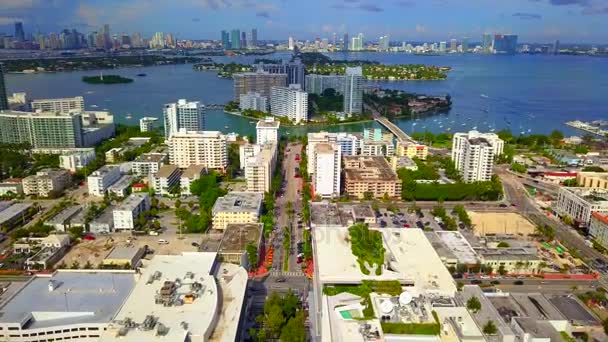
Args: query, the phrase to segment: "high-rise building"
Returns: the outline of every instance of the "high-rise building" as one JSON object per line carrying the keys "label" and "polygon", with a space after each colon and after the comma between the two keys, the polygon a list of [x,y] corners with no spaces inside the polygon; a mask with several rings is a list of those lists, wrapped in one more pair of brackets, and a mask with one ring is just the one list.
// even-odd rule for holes
{"label": "high-rise building", "polygon": [[258,45],[258,33],[256,28],[253,28],[251,32],[251,46],[253,47],[257,47]]}
{"label": "high-rise building", "polygon": [[217,131],[182,131],[178,132],[168,139],[167,144],[169,147],[169,159],[171,164],[176,165],[181,168],[186,168],[192,165],[201,165],[206,168],[211,169],[225,169],[228,163],[227,154],[227,140],[225,135]]}
{"label": "high-rise building", "polygon": [[291,36],[289,36],[288,41],[288,49],[290,50],[294,50],[295,46],[295,39]]}
{"label": "high-rise building", "polygon": [[15,22],[15,39],[20,42],[26,41],[25,40],[25,34],[22,22]]}
{"label": "high-rise building", "polygon": [[240,30],[238,29],[233,29],[231,32],[231,49],[236,50],[238,50],[242,48],[241,45],[241,40],[240,42],[241,37]]}
{"label": "high-rise building", "polygon": [[456,168],[461,174],[465,182],[490,181],[493,173],[494,157],[502,154],[504,143],[497,135],[492,133],[486,134],[480,133],[476,131],[471,131],[467,133],[456,133],[453,138],[452,159]]}
{"label": "high-rise building", "polygon": [[229,49],[231,48],[230,41],[230,35],[228,31],[222,30],[221,33],[221,37],[222,45],[224,49]]}
{"label": "high-rise building", "polygon": [[463,53],[467,53],[469,50],[470,42],[470,38],[466,37],[465,37],[463,38],[462,39],[461,45],[462,47],[462,51]]}
{"label": "high-rise building", "polygon": [[148,132],[153,130],[153,127],[156,121],[158,121],[158,118],[154,117],[144,117],[140,119],[140,132]]}
{"label": "high-rise building", "polygon": [[274,117],[266,117],[265,119],[257,122],[256,127],[256,144],[261,145],[268,143],[277,143],[278,145],[279,140],[278,133],[280,125],[279,121],[274,119]]}
{"label": "high-rise building", "polygon": [[444,41],[441,41],[439,44],[439,52],[442,53],[446,53],[447,45],[448,44]]}
{"label": "high-rise building", "polygon": [[336,49],[337,47],[337,35],[334,31],[333,36],[332,45],[333,49]]}
{"label": "high-rise building", "polygon": [[7,92],[4,73],[5,73],[4,64],[0,63],[0,111],[9,109],[8,101]]}
{"label": "high-rise building", "polygon": [[192,131],[203,131],[205,127],[204,109],[203,104],[197,101],[189,102],[185,99],[179,99],[177,103],[173,103],[165,104],[163,108],[165,135],[167,139],[181,130]]}
{"label": "high-rise building", "polygon": [[110,32],[110,25],[108,24],[104,24],[102,34],[103,32],[103,44],[105,49],[108,49],[112,47],[112,44]]}
{"label": "high-rise building", "polygon": [[313,178],[313,190],[314,194],[326,198],[336,197],[340,196],[341,174],[341,150],[340,145],[336,144],[320,143],[315,146],[312,157],[315,162],[315,168]]}
{"label": "high-rise building", "polygon": [[235,74],[233,75],[234,87],[234,101],[240,101],[240,97],[242,94],[246,94],[250,92],[258,92],[262,97],[270,98],[271,88],[275,86],[283,87],[287,85],[287,74],[284,73],[276,74],[260,71],[250,72]]}
{"label": "high-rise building", "polygon": [[362,51],[364,49],[365,43],[364,35],[363,33],[359,33],[358,36],[358,45],[356,50],[358,51]]}
{"label": "high-rise building", "polygon": [[270,99],[271,105],[271,115],[285,117],[296,123],[308,120],[308,94],[301,89],[299,85],[291,85],[288,87],[272,87]]}
{"label": "high-rise building", "polygon": [[141,33],[137,32],[133,32],[131,36],[131,43],[132,47],[136,48],[140,48],[144,47],[144,41],[142,37]]}
{"label": "high-rise building", "polygon": [[363,74],[362,67],[347,67],[345,73],[344,88],[343,92],[344,96],[344,112],[348,114],[357,113],[362,113],[363,108]]}
{"label": "high-rise building", "polygon": [[342,50],[349,50],[349,37],[348,33],[344,33],[342,41]]}
{"label": "high-rise building", "polygon": [[457,50],[457,40],[455,39],[451,39],[450,42],[450,52],[456,52]]}
{"label": "high-rise building", "polygon": [[326,75],[310,74],[305,76],[305,83],[306,87],[305,88],[307,93],[321,95],[325,90],[330,88],[334,89],[338,93],[342,93],[344,90],[344,83],[345,77],[341,75]]}
{"label": "high-rise building", "polygon": [[150,42],[150,48],[155,49],[163,49],[165,46],[165,42],[163,32],[156,32]]}
{"label": "high-rise building", "polygon": [[69,98],[45,99],[36,99],[31,102],[31,107],[33,111],[38,111],[52,113],[58,113],[65,114],[73,112],[84,112],[85,108],[84,97],[80,96]]}
{"label": "high-rise building", "polygon": [[254,92],[248,92],[250,93],[240,95],[239,109],[244,110],[251,110],[267,112],[268,110],[268,100],[266,96],[262,96],[258,93]]}
{"label": "high-rise building", "polygon": [[[306,153],[308,156],[312,156],[316,145],[323,143],[336,144],[340,146],[341,154],[343,156],[353,156],[358,154],[359,138],[353,134],[341,132],[337,133],[333,133],[321,131],[322,132],[309,133],[307,134],[308,142],[306,149]],[[315,160],[309,157],[307,160],[308,161],[307,168],[310,174],[314,174],[316,167]]]}
{"label": "high-rise building", "polygon": [[493,37],[491,34],[487,33],[485,34],[483,34],[482,43],[482,49],[484,53],[492,53],[493,45]]}
{"label": "high-rise building", "polygon": [[381,51],[389,51],[390,39],[388,35],[386,35],[379,38],[379,43],[378,50]]}
{"label": "high-rise building", "polygon": [[14,144],[25,143],[29,144],[33,148],[68,148],[83,147],[83,127],[82,117],[81,113],[71,114],[44,113],[18,112],[6,110],[0,113],[0,143]]}
{"label": "high-rise building", "polygon": [[556,40],[553,46],[553,53],[554,55],[558,55],[560,52],[560,41],[558,40]]}
{"label": "high-rise building", "polygon": [[515,54],[517,50],[517,45],[518,35],[508,35],[498,34],[494,36],[493,51],[497,54]]}
{"label": "high-rise building", "polygon": [[244,30],[241,34],[241,42],[240,44],[241,48],[246,48],[248,46],[247,43],[246,33]]}
{"label": "high-rise building", "polygon": [[294,84],[298,84],[301,89],[305,89],[305,65],[298,56],[291,62],[287,63],[286,67],[287,75],[287,84],[289,85]]}
{"label": "high-rise building", "polygon": [[271,187],[273,171],[276,166],[277,156],[277,143],[273,142],[269,142],[259,147],[259,151],[255,155],[247,157],[244,168],[247,188],[247,192],[255,192],[264,193],[270,191]]}

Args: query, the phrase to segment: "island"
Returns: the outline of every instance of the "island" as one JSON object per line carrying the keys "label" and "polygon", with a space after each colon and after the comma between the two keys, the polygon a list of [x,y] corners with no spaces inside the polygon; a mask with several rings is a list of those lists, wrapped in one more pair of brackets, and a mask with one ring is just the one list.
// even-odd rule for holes
{"label": "island", "polygon": [[364,104],[385,116],[389,119],[400,118],[410,118],[447,112],[451,107],[452,103],[450,95],[442,96],[433,96],[408,93],[400,90],[378,89],[364,95]]}
{"label": "island", "polygon": [[[444,66],[431,66],[419,64],[407,64],[389,65],[381,64],[375,61],[363,60],[333,60],[329,57],[320,53],[303,53],[293,56],[300,58],[305,67],[307,74],[334,75],[344,75],[347,67],[361,66],[363,70],[363,75],[366,80],[379,81],[438,80],[445,80],[451,68]],[[231,78],[233,74],[237,73],[253,71],[255,66],[247,64],[231,63],[226,64],[207,61],[201,63],[195,64],[193,68],[200,71],[209,70],[213,70],[218,71],[218,77],[223,78]],[[267,59],[256,59],[254,64],[280,64],[281,60]]]}
{"label": "island", "polygon": [[82,79],[83,82],[91,84],[120,84],[129,83],[133,82],[133,79],[128,78],[117,75],[101,75],[99,76],[83,76]]}

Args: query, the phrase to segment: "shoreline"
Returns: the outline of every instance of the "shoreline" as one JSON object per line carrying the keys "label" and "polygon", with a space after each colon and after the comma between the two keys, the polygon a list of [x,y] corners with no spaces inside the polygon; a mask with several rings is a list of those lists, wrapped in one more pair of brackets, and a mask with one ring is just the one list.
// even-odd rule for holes
{"label": "shoreline", "polygon": [[[289,124],[281,124],[282,127],[297,128],[301,128],[319,126],[326,126],[330,127],[347,125],[356,124],[366,123],[376,121],[373,119],[367,119],[365,120],[361,120],[349,122],[342,122],[333,124],[320,122],[308,122],[305,124],[295,124],[297,125]],[[261,120],[263,119],[243,115],[239,112],[233,112],[222,110],[223,113],[241,117],[252,120]]]}

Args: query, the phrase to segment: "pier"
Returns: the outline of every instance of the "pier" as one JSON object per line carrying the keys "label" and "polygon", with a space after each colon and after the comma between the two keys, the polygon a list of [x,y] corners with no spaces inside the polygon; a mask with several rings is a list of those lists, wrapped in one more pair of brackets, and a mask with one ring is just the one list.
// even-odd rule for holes
{"label": "pier", "polygon": [[577,121],[570,121],[565,123],[566,125],[582,131],[596,135],[601,137],[604,138],[608,137],[608,130],[601,129],[600,127],[593,125],[589,123],[576,120]]}

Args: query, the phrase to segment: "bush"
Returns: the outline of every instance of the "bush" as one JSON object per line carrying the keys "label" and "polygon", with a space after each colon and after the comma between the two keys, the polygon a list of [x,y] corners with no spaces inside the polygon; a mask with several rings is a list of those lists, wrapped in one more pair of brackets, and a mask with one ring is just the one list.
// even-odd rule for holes
{"label": "bush", "polygon": [[466,306],[468,310],[474,313],[477,313],[481,308],[481,304],[478,298],[474,296],[467,301]]}
{"label": "bush", "polygon": [[440,326],[436,323],[388,323],[384,322],[386,323],[381,323],[382,329],[385,334],[414,335],[439,335],[440,331]]}
{"label": "bush", "polygon": [[367,274],[371,273],[365,265],[367,263],[370,267],[374,267],[376,264],[376,275],[380,275],[382,271],[382,266],[384,262],[384,256],[385,248],[383,247],[382,236],[379,231],[369,230],[369,227],[365,224],[358,224],[348,228],[351,241],[351,248],[352,252],[357,258],[362,273]]}

